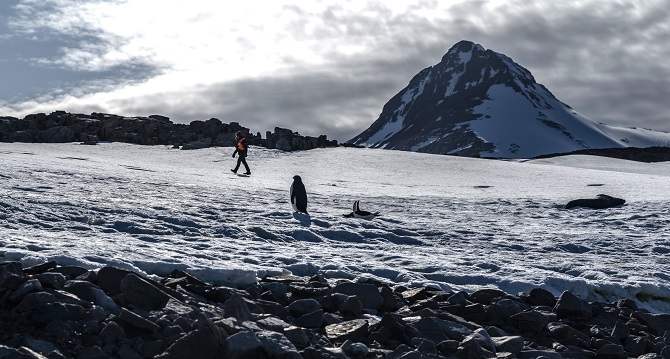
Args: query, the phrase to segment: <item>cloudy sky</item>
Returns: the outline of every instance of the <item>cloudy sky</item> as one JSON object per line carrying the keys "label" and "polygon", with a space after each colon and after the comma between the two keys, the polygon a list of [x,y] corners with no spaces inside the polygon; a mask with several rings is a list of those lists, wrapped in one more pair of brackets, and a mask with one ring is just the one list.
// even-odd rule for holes
{"label": "cloudy sky", "polygon": [[405,1],[279,0],[223,1],[214,0],[0,0],[0,115],[22,117],[31,113],[61,110],[80,113],[103,112],[129,116],[167,115],[176,124],[216,117],[225,122],[237,122],[257,133],[285,126],[306,135],[327,134],[330,139],[348,140],[369,126],[379,115],[384,104],[424,68],[436,64],[454,43],[466,39],[508,56],[527,69],[559,99],[591,119],[610,124],[670,131],[670,0],[548,0],[473,1],[409,0]]}

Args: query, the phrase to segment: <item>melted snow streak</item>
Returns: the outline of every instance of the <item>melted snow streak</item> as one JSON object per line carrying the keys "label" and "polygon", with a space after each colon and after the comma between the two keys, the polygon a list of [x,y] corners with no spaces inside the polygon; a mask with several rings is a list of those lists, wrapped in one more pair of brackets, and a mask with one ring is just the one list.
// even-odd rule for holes
{"label": "melted snow streak", "polygon": [[[608,300],[620,298],[644,299],[643,305],[658,311],[668,311],[670,299],[670,232],[670,210],[664,201],[639,201],[606,210],[564,210],[558,201],[541,198],[496,198],[497,185],[462,185],[463,191],[491,192],[485,196],[449,196],[427,189],[423,196],[404,196],[398,193],[393,178],[379,178],[376,191],[356,195],[366,209],[383,213],[373,221],[343,218],[351,209],[352,178],[332,179],[305,176],[310,203],[310,215],[291,214],[287,190],[292,173],[262,172],[261,166],[273,171],[292,167],[291,162],[308,155],[264,152],[249,160],[256,177],[244,178],[220,173],[228,170],[217,164],[213,172],[190,171],[188,165],[180,167],[183,173],[166,170],[155,157],[129,162],[103,159],[112,155],[100,150],[101,156],[87,160],[84,151],[76,158],[59,155],[61,163],[44,162],[27,163],[14,151],[15,162],[5,162],[0,199],[0,246],[6,260],[19,260],[29,265],[51,260],[90,267],[109,265],[162,275],[176,269],[191,270],[210,280],[233,281],[251,271],[257,275],[287,271],[300,275],[321,274],[331,278],[371,277],[408,285],[436,285],[446,289],[473,289],[490,285],[512,293],[541,286],[557,294],[568,289],[586,298]],[[209,168],[218,154],[203,152],[197,154]],[[181,151],[166,152],[168,156],[195,156]],[[596,191],[604,191],[608,181],[602,178]],[[386,195],[379,195],[385,184],[393,189]],[[150,149],[132,149],[153,156]],[[86,162],[100,164],[88,168]]]}

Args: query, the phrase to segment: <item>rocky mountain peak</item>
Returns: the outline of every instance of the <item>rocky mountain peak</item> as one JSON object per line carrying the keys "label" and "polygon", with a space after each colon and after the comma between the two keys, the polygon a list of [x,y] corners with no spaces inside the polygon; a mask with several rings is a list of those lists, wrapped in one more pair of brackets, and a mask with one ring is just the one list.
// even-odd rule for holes
{"label": "rocky mountain peak", "polygon": [[670,135],[634,136],[636,143],[615,128],[597,123],[579,114],[556,98],[547,88],[536,82],[531,72],[505,55],[485,48],[478,44],[463,40],[452,46],[437,64],[422,70],[412,78],[408,85],[386,103],[378,119],[367,129],[348,142],[353,144],[379,148],[480,157],[518,158],[593,148],[610,148],[636,145],[640,147],[659,145],[659,141],[670,143]]}

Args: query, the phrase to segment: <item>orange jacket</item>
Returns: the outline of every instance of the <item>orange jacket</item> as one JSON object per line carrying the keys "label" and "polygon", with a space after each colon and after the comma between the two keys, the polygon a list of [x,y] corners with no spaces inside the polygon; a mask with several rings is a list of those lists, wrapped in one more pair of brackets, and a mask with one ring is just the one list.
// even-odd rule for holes
{"label": "orange jacket", "polygon": [[243,137],[242,137],[238,140],[237,145],[237,150],[242,151],[248,150],[247,149],[246,139]]}

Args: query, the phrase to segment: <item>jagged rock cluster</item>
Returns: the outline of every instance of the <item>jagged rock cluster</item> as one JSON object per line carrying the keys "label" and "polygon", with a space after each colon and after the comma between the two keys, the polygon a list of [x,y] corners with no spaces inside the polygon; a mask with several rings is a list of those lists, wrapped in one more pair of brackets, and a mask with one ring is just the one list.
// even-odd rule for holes
{"label": "jagged rock cluster", "polygon": [[264,145],[268,148],[274,148],[286,151],[299,150],[304,150],[316,148],[332,147],[337,146],[337,142],[327,140],[327,135],[322,135],[318,137],[303,136],[289,129],[275,127],[274,132],[267,131],[266,136],[266,142]]}
{"label": "jagged rock cluster", "polygon": [[371,280],[330,283],[323,278],[269,277],[247,288],[240,289],[210,285],[180,270],[160,280],[153,280],[129,271],[107,266],[95,271],[51,262],[25,269],[17,262],[0,263],[0,358],[124,358],[387,358],[391,359],[432,358],[670,358],[670,315],[649,313],[638,308],[632,300],[622,300],[614,304],[590,303],[566,291],[558,298],[538,287],[527,294],[512,296],[495,289],[482,289],[470,294],[463,292],[451,293],[428,287],[412,288],[394,287]]}
{"label": "jagged rock cluster", "polygon": [[204,121],[192,121],[189,125],[172,123],[168,117],[157,115],[145,117],[126,117],[112,114],[94,113],[89,115],[68,113],[63,111],[57,111],[50,114],[41,113],[28,115],[22,119],[11,117],[0,117],[0,142],[61,143],[78,141],[87,144],[95,144],[99,141],[106,141],[132,143],[144,145],[171,145],[176,148],[195,149],[217,146],[235,146],[234,134],[240,130],[253,145],[280,149],[285,151],[304,150],[322,147],[338,147],[337,141],[328,141],[325,135],[317,137],[302,136],[290,130],[276,128],[274,133],[268,132],[267,139],[262,139],[260,133],[254,136],[248,129],[235,122],[227,124],[215,118]]}

